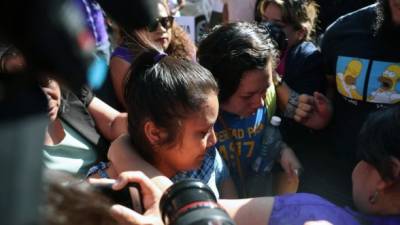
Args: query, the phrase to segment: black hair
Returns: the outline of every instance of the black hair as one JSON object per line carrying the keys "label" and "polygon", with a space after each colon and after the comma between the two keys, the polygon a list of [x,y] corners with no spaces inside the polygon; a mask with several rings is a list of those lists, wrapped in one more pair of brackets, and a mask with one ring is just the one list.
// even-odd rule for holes
{"label": "black hair", "polygon": [[68,225],[72,224],[89,225],[93,224],[100,225],[115,225],[120,224],[111,216],[110,209],[113,203],[111,199],[109,199],[87,182],[80,180],[65,172],[47,169],[43,173],[43,190],[46,195],[44,200],[39,209],[40,215],[44,220],[44,224],[49,225]]}
{"label": "black hair", "polygon": [[367,162],[375,167],[383,179],[388,180],[394,180],[395,176],[393,173],[393,157],[400,160],[400,106],[394,106],[388,109],[380,110],[370,115],[366,122],[364,124],[360,132],[358,139],[358,158]]}
{"label": "black hair", "polygon": [[383,26],[388,26],[386,22],[391,21],[391,13],[389,4],[388,0],[377,0],[378,3],[376,9],[376,18],[374,26],[375,35],[376,35],[385,27]]}
{"label": "black hair", "polygon": [[385,46],[391,49],[395,48],[400,47],[400,42],[397,40],[400,35],[400,25],[395,24],[392,19],[392,14],[390,6],[389,0],[378,0],[376,10],[376,19],[373,25],[373,29],[375,37],[382,39]]}
{"label": "black hair", "polygon": [[125,101],[127,106],[128,116],[128,130],[132,144],[136,149],[147,161],[153,161],[153,149],[144,132],[144,124],[149,120],[155,123],[155,125],[166,130],[168,135],[166,139],[156,144],[176,144],[178,133],[179,135],[180,122],[191,114],[200,110],[207,97],[210,92],[218,93],[218,87],[216,81],[208,70],[196,63],[187,60],[161,55],[157,50],[148,50],[137,57],[132,65],[132,69],[127,79],[125,90]]}
{"label": "black hair", "polygon": [[267,31],[254,24],[243,22],[237,22],[218,26],[212,30],[205,39],[201,41],[198,49],[197,56],[200,64],[210,70],[217,81],[220,89],[219,98],[220,102],[225,102],[235,93],[243,76],[244,72],[255,69],[264,70],[266,66],[270,63],[275,66],[277,51]]}
{"label": "black hair", "polygon": [[306,33],[305,40],[310,40],[312,35],[314,35],[315,31],[316,23],[319,11],[319,5],[313,0],[284,0],[285,4],[284,3],[283,17],[283,21],[288,24],[292,26],[295,30],[299,30],[305,27]]}

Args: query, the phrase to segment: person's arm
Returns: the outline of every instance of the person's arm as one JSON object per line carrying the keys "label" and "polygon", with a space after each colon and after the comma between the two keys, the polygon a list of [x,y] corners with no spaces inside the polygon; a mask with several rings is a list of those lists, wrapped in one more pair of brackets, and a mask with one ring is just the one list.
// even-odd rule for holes
{"label": "person's arm", "polygon": [[281,156],[279,160],[280,163],[285,172],[285,173],[289,175],[289,177],[297,176],[299,172],[301,169],[301,165],[299,160],[294,152],[288,145],[284,144],[282,149],[281,152]]}
{"label": "person's arm", "polygon": [[[313,96],[305,94],[298,94],[283,82],[275,82],[276,86],[277,104],[281,111],[289,115],[288,117],[293,119],[297,122],[303,124],[303,125],[313,129],[322,129],[327,126],[331,118],[332,114],[332,107],[330,101],[323,95],[315,91]],[[274,75],[274,77],[278,77],[278,75]]]}
{"label": "person's arm", "polygon": [[228,6],[228,2],[227,4],[225,0],[224,2],[222,16],[222,21],[224,24],[229,23],[229,15]]}
{"label": "person's arm", "polygon": [[113,169],[119,174],[126,171],[133,171],[138,170],[143,172],[147,176],[163,191],[167,189],[173,183],[159,171],[147,162],[141,158],[131,145],[129,140],[129,136],[127,134],[121,136],[114,141],[111,145],[108,152],[108,159],[111,161]]}
{"label": "person's arm", "polygon": [[115,56],[111,58],[110,63],[110,71],[112,83],[114,88],[117,99],[124,107],[126,107],[124,99],[124,86],[125,78],[129,70],[131,64],[120,58]]}
{"label": "person's arm", "polygon": [[237,199],[238,197],[238,195],[233,181],[231,177],[230,177],[226,179],[222,182],[220,189],[220,198],[227,199]]}
{"label": "person's arm", "polygon": [[181,10],[186,4],[186,0],[179,0],[177,1],[178,5],[175,7],[174,12],[175,13]]}
{"label": "person's arm", "polygon": [[231,218],[233,218],[237,225],[246,225],[250,224],[255,225],[268,225],[270,217],[274,202],[274,197],[261,197],[257,198],[243,199],[230,200],[222,199],[217,202],[227,211]]}
{"label": "person's arm", "polygon": [[89,112],[95,121],[96,126],[99,131],[107,140],[112,141],[122,134],[127,132],[127,113],[121,113],[110,106],[95,96],[89,104],[87,108]]}
{"label": "person's arm", "polygon": [[[117,182],[112,188],[116,190],[120,189],[129,182],[138,182],[142,188],[143,201],[146,212],[142,215],[139,214],[130,209],[120,205],[114,205],[111,209],[112,216],[121,224],[131,225],[136,224],[151,224],[155,225],[162,224],[161,217],[158,205],[163,191],[160,191],[154,184],[152,179],[149,180],[146,176],[139,172],[126,172],[121,174]],[[274,201],[274,197],[262,197],[258,198],[229,200],[224,199],[218,201],[219,205],[224,208],[230,217],[234,220],[237,225],[246,225],[250,223],[253,225],[265,225],[269,223],[269,219],[273,208]]]}

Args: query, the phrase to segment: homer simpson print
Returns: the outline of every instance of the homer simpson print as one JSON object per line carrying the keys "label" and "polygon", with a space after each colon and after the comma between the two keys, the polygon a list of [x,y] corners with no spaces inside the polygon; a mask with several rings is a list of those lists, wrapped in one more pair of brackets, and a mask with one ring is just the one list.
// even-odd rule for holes
{"label": "homer simpson print", "polygon": [[398,83],[400,79],[400,65],[398,64],[385,63],[381,62],[377,62],[372,66],[377,69],[371,71],[378,73],[376,74],[371,74],[372,79],[371,80],[371,88],[373,91],[369,94],[368,99],[369,102],[378,103],[383,103],[392,104],[400,102],[400,95],[399,90]]}
{"label": "homer simpson print", "polygon": [[351,57],[339,57],[337,68],[336,81],[338,92],[342,95],[349,98],[357,100],[362,100],[362,87],[361,83],[363,83],[365,79],[365,75],[368,61],[366,60],[350,58]]}
{"label": "homer simpson print", "polygon": [[350,99],[372,103],[381,104],[394,104],[400,102],[400,62],[390,62],[343,56],[339,56],[336,67],[336,77],[337,91],[343,96]]}

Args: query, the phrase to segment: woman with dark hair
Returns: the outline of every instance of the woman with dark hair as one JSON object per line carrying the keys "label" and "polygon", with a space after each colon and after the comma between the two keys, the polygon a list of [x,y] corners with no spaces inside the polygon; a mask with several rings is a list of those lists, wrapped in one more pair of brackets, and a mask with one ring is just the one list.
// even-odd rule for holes
{"label": "woman with dark hair", "polygon": [[[214,146],[216,139],[213,127],[218,114],[218,88],[212,74],[198,64],[187,60],[177,59],[155,50],[151,50],[142,54],[135,60],[126,85],[125,96],[128,113],[128,130],[129,136],[122,137],[113,144],[110,149],[119,148],[123,140],[128,140],[134,150],[138,152],[141,157],[158,169],[161,173],[174,181],[191,177],[200,179],[207,183],[214,191],[218,195],[217,187],[227,193],[232,193],[233,185],[229,177],[229,173],[223,161]],[[135,164],[135,160],[131,160],[125,164],[124,160],[111,160],[111,166],[109,170],[109,175],[114,176],[122,165]],[[146,173],[146,168],[139,169]]]}
{"label": "woman with dark hair", "polygon": [[44,137],[44,145],[42,148],[44,167],[51,169],[64,171],[80,177],[84,177],[88,171],[95,163],[106,158],[109,143],[122,134],[126,132],[126,115],[120,113],[93,95],[88,87],[84,87],[77,93],[73,92],[64,85],[49,77],[45,76],[39,80],[39,84],[48,101],[48,110],[49,122]]}
{"label": "woman with dark hair", "polygon": [[158,17],[156,23],[146,27],[132,30],[125,30],[122,28],[119,29],[120,37],[120,43],[116,48],[112,54],[110,64],[110,68],[111,78],[117,100],[123,106],[122,108],[126,110],[123,95],[124,83],[132,62],[139,53],[147,49],[157,49],[165,52],[169,55],[178,58],[182,58],[192,60],[196,59],[195,58],[196,47],[184,30],[179,25],[174,22],[174,18],[170,13],[168,6],[163,0],[158,0]]}
{"label": "woman with dark hair", "polygon": [[318,5],[312,0],[302,0],[298,1],[290,0],[264,0],[260,2],[259,9],[263,21],[275,23],[280,26],[285,33],[288,41],[288,46],[282,53],[280,61],[277,70],[279,74],[288,85],[294,90],[299,93],[313,94],[314,91],[324,92],[325,82],[322,59],[321,54],[317,46],[312,42],[315,32],[318,13]]}
{"label": "woman with dark hair", "polygon": [[[269,122],[271,117],[275,114],[276,102],[276,94],[273,81],[273,69],[276,63],[277,52],[268,33],[255,25],[248,23],[232,23],[217,27],[200,43],[198,51],[198,58],[201,65],[210,70],[218,82],[220,89],[218,96],[221,108],[215,128],[218,139],[216,146],[229,166],[237,188],[240,192],[242,197],[249,196],[271,194],[268,190],[268,184],[261,185],[262,177],[257,177],[257,185],[251,185],[250,179],[257,174],[251,167],[254,160],[261,154],[262,138],[266,126],[271,126]],[[289,179],[296,179],[296,174],[301,166],[292,150],[284,144],[280,146],[280,155],[275,159],[268,160],[279,160]],[[285,85],[277,81],[276,86],[280,89],[284,108],[287,103],[288,90]],[[260,191],[251,191],[255,188],[263,189]]]}
{"label": "woman with dark hair", "polygon": [[[299,95],[289,89],[284,83],[280,82],[279,77],[273,75],[273,68],[275,64],[276,50],[267,32],[253,24],[245,23],[233,23],[217,27],[202,41],[199,47],[198,58],[201,64],[211,71],[218,83],[220,91],[218,97],[222,109],[215,127],[218,139],[216,146],[229,165],[234,180],[241,193],[241,196],[267,194],[269,185],[260,185],[261,177],[251,176],[257,174],[251,171],[251,163],[260,153],[261,140],[266,126],[269,126],[269,120],[273,115],[277,105],[288,115],[307,126],[316,128],[315,124],[321,125],[321,117],[330,116],[329,109],[319,107],[322,100],[318,96]],[[295,186],[298,172],[301,166],[292,150],[282,143],[277,158],[272,161],[279,160],[287,175],[283,187]],[[125,166],[121,166],[118,171],[139,169],[128,165],[129,161],[124,159],[130,154],[122,147],[110,149],[108,156],[113,162],[126,162]],[[254,186],[244,180],[258,180]],[[245,185],[259,190],[246,191]],[[276,78],[274,86],[273,77]]]}
{"label": "woman with dark hair", "polygon": [[[314,0],[261,0],[258,9],[261,16],[261,21],[274,24],[284,32],[287,40],[287,48],[281,51],[280,58],[276,70],[284,82],[292,89],[298,93],[311,95],[315,92],[324,93],[326,87],[322,56],[318,47],[313,43],[313,39],[315,32],[318,13],[318,6]],[[290,118],[283,118],[281,129],[284,140],[295,149],[299,156],[304,156],[313,149],[328,148],[327,141],[317,141],[322,139],[329,140],[326,132],[317,132],[302,125]],[[306,162],[308,157],[304,157]]]}

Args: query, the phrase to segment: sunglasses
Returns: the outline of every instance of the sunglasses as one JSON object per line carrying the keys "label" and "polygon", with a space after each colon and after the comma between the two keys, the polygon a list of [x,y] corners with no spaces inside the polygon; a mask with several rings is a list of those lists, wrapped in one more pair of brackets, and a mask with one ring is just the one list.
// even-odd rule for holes
{"label": "sunglasses", "polygon": [[168,16],[166,17],[161,17],[157,19],[156,20],[152,25],[151,23],[148,27],[148,30],[151,32],[153,32],[157,30],[159,23],[164,29],[168,29],[167,30],[171,28],[173,24],[174,18],[173,16]]}

